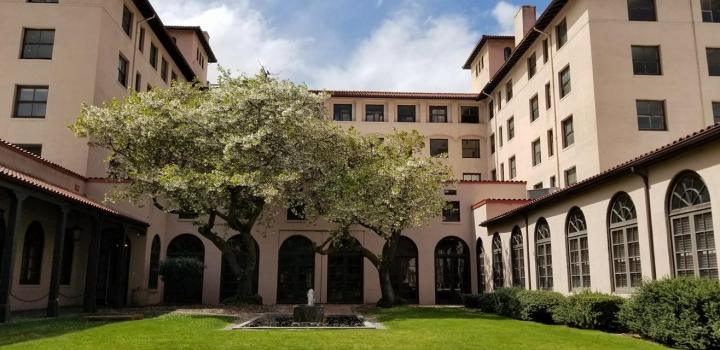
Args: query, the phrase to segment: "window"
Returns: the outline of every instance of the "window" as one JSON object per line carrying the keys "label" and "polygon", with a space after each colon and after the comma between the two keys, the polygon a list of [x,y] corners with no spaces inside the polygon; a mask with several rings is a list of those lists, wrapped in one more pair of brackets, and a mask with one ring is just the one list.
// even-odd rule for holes
{"label": "window", "polygon": [[633,66],[633,71],[635,75],[662,75],[661,69],[660,50],[659,46],[637,46],[633,45],[631,48],[632,52]]}
{"label": "window", "polygon": [[566,229],[568,256],[570,279],[570,290],[583,289],[587,289],[591,287],[587,228],[584,215],[580,209],[576,207],[569,212]]}
{"label": "window", "polygon": [[559,49],[563,46],[564,46],[568,39],[567,28],[567,23],[565,19],[563,19],[556,27],[557,49]]}
{"label": "window", "polygon": [[549,82],[545,84],[545,101],[546,109],[550,109],[552,105],[551,86]]}
{"label": "window", "polygon": [[500,166],[500,181],[504,181],[505,179],[505,168],[504,163],[501,163]]}
{"label": "window", "polygon": [[46,112],[48,96],[48,86],[17,86],[15,100],[14,117],[19,118],[43,118],[46,116]]}
{"label": "window", "polygon": [[73,262],[74,255],[75,241],[73,233],[74,229],[70,229],[65,232],[60,275],[60,279],[59,281],[60,285],[70,285],[71,283]]}
{"label": "window", "polygon": [[554,138],[553,131],[554,130],[550,129],[547,132],[547,149],[548,157],[552,157],[554,154]]}
{"label": "window", "polygon": [[551,176],[549,182],[550,182],[550,186],[548,187],[552,188],[555,188],[556,186],[556,178],[555,176]]}
{"label": "window", "polygon": [[513,287],[524,288],[525,284],[524,255],[524,249],[521,229],[517,226],[515,226],[512,231],[510,243],[511,247],[512,278]]}
{"label": "window", "polygon": [[547,39],[544,39],[542,42],[543,58],[543,62],[546,63],[548,62],[549,58],[549,44]]}
{"label": "window", "polygon": [[443,209],[442,215],[443,217],[443,222],[460,222],[460,201],[448,201]]}
{"label": "window", "polygon": [[384,105],[365,105],[365,121],[370,122],[384,122]]}
{"label": "window", "polygon": [[466,244],[459,238],[450,236],[442,239],[437,245],[435,249],[435,300],[437,304],[455,304],[462,303],[462,295],[471,292],[470,279],[470,257],[469,250]]}
{"label": "window", "polygon": [[615,290],[626,290],[637,287],[641,284],[642,278],[639,237],[638,230],[637,217],[634,205],[630,197],[625,193],[620,193],[613,201],[610,208],[610,218],[609,231],[611,248],[612,260],[613,281]]}
{"label": "window", "polygon": [[562,98],[564,97],[571,92],[571,85],[570,68],[569,66],[565,68],[559,73],[560,93],[560,97]]}
{"label": "window", "polygon": [[504,51],[504,60],[506,61],[511,57],[512,53],[512,48],[508,47],[505,47],[503,53]]}
{"label": "window", "polygon": [[543,184],[544,183],[540,182],[533,185],[533,189],[543,189]]}
{"label": "window", "polygon": [[490,101],[488,105],[489,120],[490,119],[491,121],[494,117],[494,102],[492,101]]}
{"label": "window", "polygon": [[720,102],[713,102],[712,105],[713,115],[715,123],[720,123]]}
{"label": "window", "polygon": [[628,16],[630,21],[656,21],[657,19],[656,15],[655,0],[628,0]]}
{"label": "window", "polygon": [[498,111],[500,111],[502,107],[502,91],[498,91],[497,96],[497,105]]}
{"label": "window", "polygon": [[509,179],[511,180],[515,179],[516,175],[516,160],[515,156],[511,156],[508,161],[509,167]]}
{"label": "window", "polygon": [[448,141],[447,139],[430,139],[430,155],[433,156],[439,156],[443,154],[448,154],[449,152]]}
{"label": "window", "polygon": [[491,134],[489,139],[490,141],[490,153],[493,154],[494,154],[496,149],[495,138],[495,134]]}
{"label": "window", "polygon": [[720,23],[720,0],[701,0],[701,10],[702,14],[703,22],[709,22]]}
{"label": "window", "polygon": [[[720,76],[720,48],[707,48],[706,50],[707,54],[708,68],[710,76]],[[718,23],[720,23],[720,19],[718,19]],[[719,4],[720,0],[717,0]]]}
{"label": "window", "polygon": [[636,106],[638,122],[638,130],[666,130],[665,113],[665,101],[636,100]]}
{"label": "window", "polygon": [[430,114],[430,118],[429,122],[432,123],[448,123],[447,106],[430,106],[430,111],[429,109]]}
{"label": "window", "polygon": [[474,139],[468,140],[462,140],[462,158],[480,158],[480,140]]}
{"label": "window", "polygon": [[38,285],[40,281],[42,267],[44,244],[44,232],[42,227],[37,221],[33,221],[29,226],[25,234],[22,254],[20,280],[19,283],[22,285]]}
{"label": "window", "polygon": [[480,65],[480,70],[484,69],[484,56],[480,56],[479,67]]}
{"label": "window", "polygon": [[496,181],[498,180],[497,175],[497,173],[496,169],[492,169],[491,172],[491,179],[492,181]]}
{"label": "window", "polygon": [[553,278],[552,255],[550,231],[549,225],[544,218],[540,218],[535,226],[536,263],[537,275],[537,285],[540,290],[553,290]]}
{"label": "window", "polygon": [[129,36],[131,36],[132,30],[133,15],[131,11],[126,7],[128,6],[123,6],[122,24],[122,28],[125,33]]}
{"label": "window", "polygon": [[574,144],[574,134],[573,117],[571,116],[561,122],[562,129],[563,135],[563,148],[566,148]]}
{"label": "window", "polygon": [[158,235],[155,235],[152,241],[151,246],[149,266],[149,272],[148,289],[158,289],[158,282],[160,261],[161,245],[160,239]]}
{"label": "window", "polygon": [[158,51],[157,47],[153,44],[151,43],[150,47],[150,51],[149,60],[151,66],[155,69],[157,69],[157,61]]}
{"label": "window", "polygon": [[499,146],[502,147],[503,145],[504,140],[503,139],[503,130],[501,125],[498,129],[498,133],[499,137],[498,138],[499,142]]}
{"label": "window", "polygon": [[533,141],[531,145],[532,155],[532,162],[533,166],[540,164],[542,160],[541,149],[541,144],[540,139],[536,139],[538,140]]}
{"label": "window", "polygon": [[52,58],[54,43],[54,39],[55,29],[24,29],[22,49],[20,58],[25,59],[50,59]]}
{"label": "window", "polygon": [[513,89],[512,80],[509,80],[506,84],[506,101],[510,101],[512,99],[513,95]]}
{"label": "window", "polygon": [[27,0],[28,3],[58,3],[58,0]]}
{"label": "window", "polygon": [[457,189],[455,188],[445,188],[444,191],[444,195],[457,195]]}
{"label": "window", "polygon": [[486,281],[485,268],[485,259],[484,250],[481,239],[479,237],[476,244],[476,255],[477,273],[478,289],[478,293],[484,293],[486,289],[485,285]]}
{"label": "window", "polygon": [[690,172],[682,173],[675,181],[669,199],[669,219],[671,223],[672,243],[675,273],[675,277],[702,277],[718,279],[718,264],[711,209],[711,201],[708,190],[703,181],[697,174]]}
{"label": "window", "polygon": [[141,86],[142,75],[138,72],[136,72],[134,88],[135,88],[135,91],[140,92],[142,84]]}
{"label": "window", "polygon": [[163,56],[161,59],[161,69],[160,71],[162,80],[166,82],[168,81],[168,64],[165,58]]}
{"label": "window", "polygon": [[528,79],[530,79],[535,75],[536,71],[536,55],[534,52],[527,60]]}
{"label": "window", "polygon": [[577,178],[576,167],[572,167],[564,171],[565,178],[565,182],[566,186],[570,186],[574,185],[577,181]]}
{"label": "window", "polygon": [[39,157],[41,156],[42,150],[42,145],[40,144],[15,144],[18,148],[22,149],[29,153],[33,154]]}
{"label": "window", "polygon": [[460,107],[461,113],[461,123],[479,123],[479,107],[475,106],[462,106]]}
{"label": "window", "polygon": [[499,234],[495,233],[492,240],[492,256],[493,288],[497,289],[504,286],[504,281],[502,247],[502,243]]}
{"label": "window", "polygon": [[514,138],[515,134],[514,123],[514,117],[510,117],[507,122],[507,133],[508,141],[509,141]]}
{"label": "window", "polygon": [[534,121],[539,118],[539,106],[538,95],[536,94],[530,99],[529,104],[530,112],[531,122]]}
{"label": "window", "polygon": [[333,121],[352,121],[352,104],[333,104]]}
{"label": "window", "polygon": [[128,71],[128,60],[121,55],[119,55],[118,60],[118,65],[117,70],[118,72],[117,79],[120,84],[126,87],[127,87]]}
{"label": "window", "polygon": [[415,122],[416,120],[416,106],[414,105],[398,105],[397,111],[398,115],[398,122]]}
{"label": "window", "polygon": [[145,31],[145,29],[141,27],[140,29],[138,41],[138,49],[142,54],[144,51]]}
{"label": "window", "polygon": [[480,173],[463,173],[463,181],[480,181],[482,180],[481,175]]}

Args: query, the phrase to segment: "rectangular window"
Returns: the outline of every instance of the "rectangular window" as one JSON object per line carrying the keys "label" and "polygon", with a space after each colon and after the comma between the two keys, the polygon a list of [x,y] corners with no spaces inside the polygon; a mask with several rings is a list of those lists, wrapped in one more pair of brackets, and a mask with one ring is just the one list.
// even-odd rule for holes
{"label": "rectangular window", "polygon": [[447,106],[430,106],[429,109],[430,114],[430,118],[429,122],[432,123],[448,123]]}
{"label": "rectangular window", "polygon": [[543,55],[543,62],[546,63],[548,62],[549,58],[549,44],[547,39],[544,39],[542,43]]}
{"label": "rectangular window", "polygon": [[553,131],[554,130],[550,129],[547,132],[547,143],[548,147],[547,149],[548,157],[552,157],[554,154],[554,136]]}
{"label": "rectangular window", "polygon": [[633,68],[634,75],[661,75],[662,73],[660,54],[660,50],[659,46],[637,46],[633,45],[631,48],[632,52]]}
{"label": "rectangular window", "polygon": [[502,107],[502,91],[499,91],[497,95],[497,105],[498,111],[500,111]]}
{"label": "rectangular window", "polygon": [[48,96],[48,86],[17,86],[15,100],[14,117],[19,118],[43,118],[46,116],[46,112]]}
{"label": "rectangular window", "polygon": [[352,121],[352,104],[333,104],[333,121]]}
{"label": "rectangular window", "polygon": [[476,140],[462,140],[462,158],[480,158],[480,140],[474,139]]}
{"label": "rectangular window", "polygon": [[399,122],[416,122],[416,106],[414,105],[398,105],[397,109],[398,117],[397,115],[398,121]]}
{"label": "rectangular window", "polygon": [[533,166],[540,164],[542,160],[541,149],[541,144],[540,139],[536,139],[538,140],[533,141],[531,145],[532,157],[532,162]]}
{"label": "rectangular window", "polygon": [[561,123],[563,135],[563,148],[566,148],[573,144],[574,144],[574,134],[573,117],[569,115],[569,117],[562,121]]}
{"label": "rectangular window", "polygon": [[27,152],[37,156],[40,157],[42,153],[42,145],[40,144],[14,144],[19,148],[24,150]]}
{"label": "rectangular window", "polygon": [[118,72],[117,79],[119,83],[126,87],[127,87],[128,71],[128,60],[121,55],[119,55],[118,57],[118,61],[117,72]]}
{"label": "rectangular window", "polygon": [[384,122],[384,105],[365,105],[365,121],[370,122]]}
{"label": "rectangular window", "polygon": [[155,69],[157,69],[157,63],[158,49],[155,45],[151,43],[150,47],[150,51],[149,60],[151,66]]}
{"label": "rectangular window", "polygon": [[463,181],[480,181],[482,180],[481,175],[480,173],[463,173]]}
{"label": "rectangular window", "polygon": [[449,153],[448,139],[430,139],[430,155],[433,156],[438,156]]}
{"label": "rectangular window", "polygon": [[503,131],[502,126],[498,128],[498,137],[499,145],[501,148],[504,144],[503,135]]}
{"label": "rectangular window", "polygon": [[538,96],[537,94],[531,98],[529,102],[529,103],[531,122],[534,121],[539,118],[539,105]]}
{"label": "rectangular window", "polygon": [[460,222],[460,201],[448,201],[443,209],[442,215],[443,217],[443,222]]}
{"label": "rectangular window", "polygon": [[638,123],[638,130],[666,130],[665,103],[664,101],[638,100],[636,104]]}
{"label": "rectangular window", "polygon": [[512,140],[513,139],[515,135],[514,122],[514,117],[510,117],[507,122],[507,136],[508,141]]}
{"label": "rectangular window", "polygon": [[720,0],[701,0],[701,9],[703,22],[720,23]]}
{"label": "rectangular window", "polygon": [[505,168],[504,163],[501,163],[500,166],[500,181],[504,181],[505,179]]}
{"label": "rectangular window", "polygon": [[492,169],[491,172],[491,180],[493,181],[497,181],[497,173],[496,169]]}
{"label": "rectangular window", "polygon": [[28,3],[58,3],[58,0],[27,0]]}
{"label": "rectangular window", "polygon": [[565,182],[566,186],[569,186],[574,185],[577,181],[576,167],[572,167],[564,171],[565,178]]}
{"label": "rectangular window", "polygon": [[122,24],[122,28],[125,33],[129,36],[131,36],[132,31],[133,15],[131,11],[129,10],[127,6],[123,6]]}
{"label": "rectangular window", "polygon": [[[709,73],[710,76],[720,76],[720,48],[706,48]],[[720,0],[717,1],[720,2]]]}
{"label": "rectangular window", "polygon": [[475,106],[462,106],[460,107],[461,113],[461,123],[479,123],[479,107]]}
{"label": "rectangular window", "polygon": [[720,123],[720,102],[713,102],[712,105],[713,115],[715,123]]}
{"label": "rectangular window", "polygon": [[552,104],[551,87],[550,83],[548,81],[545,86],[545,98],[546,110],[551,108]]}
{"label": "rectangular window", "polygon": [[144,47],[145,33],[145,29],[141,27],[140,29],[138,41],[138,49],[142,54],[144,51]]}
{"label": "rectangular window", "polygon": [[506,84],[506,101],[508,101],[508,102],[512,99],[513,95],[513,89],[512,80],[509,80]]}
{"label": "rectangular window", "polygon": [[628,16],[630,21],[657,21],[656,13],[655,0],[628,0]]}
{"label": "rectangular window", "polygon": [[24,29],[22,49],[20,58],[25,59],[50,59],[52,58],[54,43],[54,39],[55,29]]}
{"label": "rectangular window", "polygon": [[491,134],[489,140],[490,138],[490,154],[494,154],[496,149],[495,134]]}
{"label": "rectangular window", "polygon": [[453,188],[445,188],[444,191],[444,195],[457,195],[457,189]]}
{"label": "rectangular window", "polygon": [[539,183],[538,183],[534,185],[533,184],[533,189],[542,189],[543,187],[543,183],[541,182]]}
{"label": "rectangular window", "polygon": [[560,96],[562,98],[564,97],[571,92],[571,85],[570,68],[569,66],[565,68],[559,73]]}
{"label": "rectangular window", "polygon": [[166,82],[168,81],[168,64],[164,57],[162,57],[161,60],[161,68],[160,72],[162,80]]}
{"label": "rectangular window", "polygon": [[555,176],[551,176],[549,182],[549,187],[552,188],[556,187],[556,180]]}
{"label": "rectangular window", "polygon": [[564,46],[568,39],[567,27],[567,23],[565,19],[563,19],[556,27],[556,31],[557,49],[559,49],[563,46]]}
{"label": "rectangular window", "polygon": [[516,160],[515,156],[511,156],[508,161],[509,167],[509,179],[512,180],[516,177],[517,173],[515,172],[517,171],[516,166]]}
{"label": "rectangular window", "polygon": [[490,119],[491,121],[494,117],[494,102],[492,101],[490,101],[488,105],[489,120]]}
{"label": "rectangular window", "polygon": [[536,55],[534,52],[527,60],[527,65],[528,79],[530,79],[535,75],[536,71]]}
{"label": "rectangular window", "polygon": [[141,85],[142,75],[138,72],[136,72],[134,85],[135,91],[140,92],[141,90]]}

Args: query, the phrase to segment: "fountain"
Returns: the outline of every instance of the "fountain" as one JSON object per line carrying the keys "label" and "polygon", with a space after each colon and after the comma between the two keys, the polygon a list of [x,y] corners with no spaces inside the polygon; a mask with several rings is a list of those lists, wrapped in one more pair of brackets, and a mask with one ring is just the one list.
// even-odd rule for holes
{"label": "fountain", "polygon": [[319,323],[324,321],[324,307],[315,305],[314,294],[314,289],[309,289],[307,293],[307,300],[308,300],[306,305],[298,305],[294,306],[293,311],[293,321],[297,323]]}

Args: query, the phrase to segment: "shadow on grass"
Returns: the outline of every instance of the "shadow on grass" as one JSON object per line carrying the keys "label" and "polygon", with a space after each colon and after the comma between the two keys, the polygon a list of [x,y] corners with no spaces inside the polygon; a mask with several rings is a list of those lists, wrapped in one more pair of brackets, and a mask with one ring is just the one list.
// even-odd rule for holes
{"label": "shadow on grass", "polygon": [[425,307],[400,306],[388,309],[370,309],[366,311],[367,314],[372,315],[383,321],[405,320],[414,319],[467,319],[490,320],[510,320],[512,319],[492,314],[483,313],[462,308]]}
{"label": "shadow on grass", "polygon": [[75,316],[68,316],[55,319],[42,318],[38,319],[27,319],[5,324],[0,324],[0,346],[10,345],[16,343],[45,338],[61,336],[67,334],[81,331],[107,324],[108,322],[87,321]]}

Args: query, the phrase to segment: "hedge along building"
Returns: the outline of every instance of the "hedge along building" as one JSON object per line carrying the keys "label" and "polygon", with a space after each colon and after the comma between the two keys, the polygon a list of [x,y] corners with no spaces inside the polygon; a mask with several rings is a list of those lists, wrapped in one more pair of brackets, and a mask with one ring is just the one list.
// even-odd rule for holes
{"label": "hedge along building", "polygon": [[[428,138],[426,154],[449,153],[448,162],[461,182],[445,194],[456,210],[432,221],[428,226],[406,232],[396,282],[404,298],[424,304],[457,302],[459,294],[491,288],[494,263],[498,285],[517,282],[536,289],[534,262],[548,250],[554,255],[552,269],[543,269],[544,287],[552,276],[554,289],[566,292],[573,278],[596,290],[611,291],[611,261],[594,247],[611,247],[606,233],[598,235],[597,210],[615,197],[615,191],[581,194],[570,185],[603,172],[624,161],[710,125],[720,115],[717,48],[720,44],[720,16],[715,2],[700,1],[552,0],[537,19],[533,7],[526,6],[517,11],[515,36],[483,36],[464,65],[473,77],[470,93],[432,93],[333,91],[327,103],[328,118],[366,133],[382,135],[396,129],[416,129]],[[96,104],[127,93],[126,87],[142,91],[167,84],[174,76],[181,81],[196,78],[204,82],[208,62],[215,61],[206,35],[197,27],[165,27],[146,0],[39,3],[17,1],[0,4],[3,32],[10,33],[0,43],[0,58],[8,73],[0,90],[0,102],[10,112],[0,120],[0,136],[59,165],[9,146],[0,163],[30,183],[3,174],[2,199],[5,232],[0,280],[0,302],[6,311],[41,308],[55,295],[83,296],[86,305],[156,304],[177,295],[177,291],[167,290],[157,275],[158,262],[169,257],[190,256],[203,261],[202,291],[187,301],[217,304],[233,287],[224,276],[220,251],[197,234],[191,220],[159,212],[149,205],[99,204],[115,184],[105,179],[102,152],[73,137],[64,127],[76,117],[81,102]],[[311,223],[276,212],[273,227],[253,230],[259,254],[256,287],[265,304],[301,302],[307,288],[314,288],[320,302],[376,302],[380,295],[376,272],[371,264],[350,253],[322,256],[307,250],[311,242],[322,242],[330,227],[321,221]],[[75,196],[118,226],[119,244],[125,236],[129,249],[120,249],[113,280],[128,282],[105,289],[116,298],[100,299],[91,284],[100,282],[80,266],[95,254],[83,246],[92,242],[93,213],[78,222],[76,243],[72,258],[56,259],[53,220],[39,221],[44,234],[37,233],[36,219],[49,218],[55,207],[34,199],[24,203],[26,219],[10,221],[16,190],[31,191],[39,181],[55,187],[55,192]],[[592,246],[567,253],[556,222],[569,208],[557,208],[555,215],[544,214],[549,225],[543,238],[543,254],[536,253],[532,226],[505,212],[527,203],[530,188],[549,194],[567,186],[577,199],[576,206],[583,212],[587,229],[573,231],[573,244]],[[648,235],[636,184],[625,189],[635,206],[642,278],[676,275],[669,254],[670,241],[663,247],[660,227],[669,220],[652,213],[653,235]],[[699,153],[686,151],[687,156],[661,159],[652,169],[664,166],[695,171],[705,182],[712,200],[719,158],[708,148],[703,161],[691,162]],[[580,256],[580,270],[586,250],[591,274],[565,273],[564,255]],[[713,254],[717,242],[705,231],[703,271],[712,274]],[[379,252],[383,243],[359,227],[352,234],[364,245]],[[70,291],[43,280],[70,266]],[[534,201],[522,210],[559,207],[560,201]],[[613,222],[625,237],[635,235],[623,222]],[[80,298],[59,298],[59,305],[81,305]],[[515,226],[525,235],[510,244],[510,234]],[[43,236],[42,255],[37,242],[25,249],[25,244]],[[706,137],[717,138],[716,131],[706,131]],[[487,220],[490,231],[477,227]],[[652,245],[642,235],[657,237]],[[573,220],[574,227],[582,228],[582,220]],[[638,278],[636,267],[628,281]],[[499,232],[494,244],[489,233]],[[227,229],[226,240],[235,235]]]}

